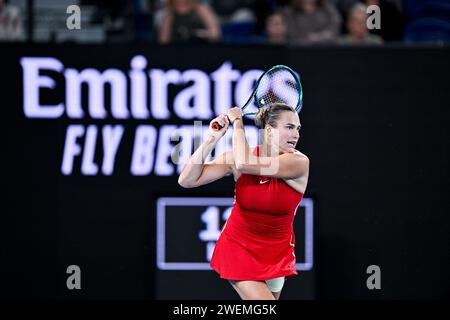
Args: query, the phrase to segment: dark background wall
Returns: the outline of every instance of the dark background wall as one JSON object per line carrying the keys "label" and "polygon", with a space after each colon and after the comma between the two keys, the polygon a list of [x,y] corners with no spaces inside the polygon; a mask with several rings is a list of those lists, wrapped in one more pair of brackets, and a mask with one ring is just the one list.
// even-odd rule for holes
{"label": "dark background wall", "polygon": [[[315,242],[314,267],[286,284],[285,297],[291,299],[310,298],[327,299],[344,298],[405,299],[450,297],[448,242],[449,238],[449,117],[450,83],[447,78],[450,70],[450,49],[444,48],[408,47],[358,48],[338,47],[290,48],[231,46],[151,47],[47,45],[24,46],[2,44],[1,48],[0,75],[2,102],[2,119],[6,143],[2,153],[2,180],[4,200],[1,210],[1,250],[2,298],[121,298],[180,299],[237,298],[230,286],[211,271],[162,271],[156,267],[156,201],[159,197],[186,196],[230,197],[233,193],[232,177],[197,189],[185,190],[177,185],[177,176],[134,176],[130,174],[128,155],[133,146],[133,135],[137,125],[192,124],[192,120],[183,120],[173,117],[167,120],[69,119],[65,116],[57,119],[28,119],[23,113],[23,73],[19,58],[26,56],[56,57],[68,67],[80,70],[90,66],[100,70],[113,67],[128,72],[130,59],[139,53],[148,58],[148,68],[179,69],[197,68],[209,73],[215,70],[225,61],[231,61],[237,70],[264,69],[275,64],[286,64],[301,73],[304,90],[304,107],[301,114],[302,130],[298,148],[311,159],[309,183],[305,196],[314,200]],[[67,126],[72,124],[95,125],[100,128],[108,124],[122,124],[125,129],[113,175],[84,176],[79,172],[80,160],[76,160],[73,175],[61,175],[61,163]],[[73,263],[82,268],[82,291],[69,291],[66,287],[66,267]],[[381,269],[381,290],[369,291],[366,286],[366,267],[377,264]],[[54,91],[43,95],[44,102],[64,101],[64,79],[62,75],[51,74],[56,80]]]}

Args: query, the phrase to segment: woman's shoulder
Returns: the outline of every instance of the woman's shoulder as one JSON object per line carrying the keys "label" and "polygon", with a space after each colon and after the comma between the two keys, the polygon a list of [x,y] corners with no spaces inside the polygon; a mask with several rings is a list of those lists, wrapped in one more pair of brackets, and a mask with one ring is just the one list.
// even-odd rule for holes
{"label": "woman's shoulder", "polygon": [[297,150],[296,149],[293,153],[293,154],[298,156],[308,161],[309,161],[309,158],[303,153]]}
{"label": "woman's shoulder", "polygon": [[298,157],[299,161],[299,165],[301,162],[302,167],[303,167],[308,171],[309,171],[310,161],[308,156],[307,156],[303,153],[297,150],[293,153],[293,154]]}

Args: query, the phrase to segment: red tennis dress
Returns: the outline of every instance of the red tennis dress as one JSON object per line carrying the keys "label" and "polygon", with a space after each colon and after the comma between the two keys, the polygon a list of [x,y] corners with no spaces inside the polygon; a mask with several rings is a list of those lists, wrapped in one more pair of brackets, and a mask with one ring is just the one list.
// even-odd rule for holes
{"label": "red tennis dress", "polygon": [[[284,180],[277,178],[241,174],[235,185],[235,199],[232,212],[222,230],[214,250],[210,265],[219,274],[221,278],[233,280],[266,280],[283,276],[289,277],[297,274],[295,266],[296,260],[294,250],[295,238],[293,230],[293,222],[296,211],[303,195],[286,184]],[[259,156],[259,147],[254,150]]]}

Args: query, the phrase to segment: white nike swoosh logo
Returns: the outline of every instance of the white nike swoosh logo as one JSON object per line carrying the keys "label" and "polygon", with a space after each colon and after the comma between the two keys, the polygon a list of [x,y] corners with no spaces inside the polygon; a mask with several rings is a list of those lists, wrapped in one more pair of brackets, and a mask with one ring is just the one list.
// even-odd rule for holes
{"label": "white nike swoosh logo", "polygon": [[260,180],[260,182],[258,183],[263,184],[268,182],[271,180],[264,180],[266,181]]}

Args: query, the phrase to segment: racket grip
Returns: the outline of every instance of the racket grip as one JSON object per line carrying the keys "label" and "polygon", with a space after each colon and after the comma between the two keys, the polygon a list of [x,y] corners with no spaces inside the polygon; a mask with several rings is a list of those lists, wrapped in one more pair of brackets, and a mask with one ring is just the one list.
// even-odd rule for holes
{"label": "racket grip", "polygon": [[218,122],[214,122],[211,126],[213,130],[218,131],[222,128]]}

